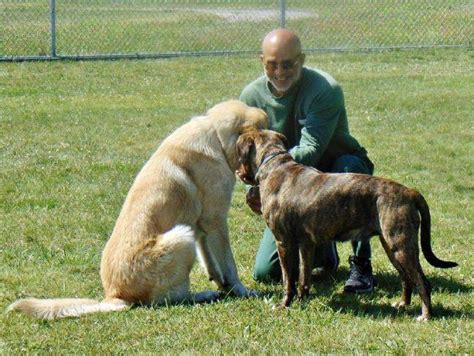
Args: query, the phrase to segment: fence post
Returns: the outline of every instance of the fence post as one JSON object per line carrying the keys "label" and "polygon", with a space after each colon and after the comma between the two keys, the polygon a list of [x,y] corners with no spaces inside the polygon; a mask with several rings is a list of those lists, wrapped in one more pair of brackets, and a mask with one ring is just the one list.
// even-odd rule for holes
{"label": "fence post", "polygon": [[55,58],[57,56],[56,53],[56,2],[55,0],[51,0],[49,1],[50,13],[50,30],[51,50],[51,57]]}
{"label": "fence post", "polygon": [[286,7],[286,1],[284,0],[280,0],[280,25],[279,23],[280,28],[285,28],[285,23],[286,17],[285,13]]}

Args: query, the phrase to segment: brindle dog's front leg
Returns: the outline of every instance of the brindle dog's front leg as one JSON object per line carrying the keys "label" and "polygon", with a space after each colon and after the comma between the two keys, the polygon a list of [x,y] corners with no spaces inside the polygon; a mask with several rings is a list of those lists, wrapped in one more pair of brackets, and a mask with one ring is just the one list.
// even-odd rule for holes
{"label": "brindle dog's front leg", "polygon": [[300,300],[305,298],[309,296],[309,292],[311,287],[311,275],[315,248],[315,244],[310,240],[310,236],[300,236],[300,240],[298,244],[299,256],[299,276],[298,297]]}
{"label": "brindle dog's front leg", "polygon": [[277,239],[276,245],[277,243],[280,264],[282,272],[282,280],[284,291],[284,297],[281,304],[281,307],[288,307],[290,304],[296,293],[296,287],[295,289],[297,274],[297,249],[295,244],[283,242]]}

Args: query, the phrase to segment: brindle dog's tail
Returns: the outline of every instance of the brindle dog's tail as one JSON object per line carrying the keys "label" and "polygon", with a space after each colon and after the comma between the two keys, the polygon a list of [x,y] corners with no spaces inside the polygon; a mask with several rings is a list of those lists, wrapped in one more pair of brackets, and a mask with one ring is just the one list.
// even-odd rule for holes
{"label": "brindle dog's tail", "polygon": [[440,268],[450,268],[458,266],[458,264],[454,262],[440,260],[433,252],[431,246],[431,220],[430,213],[428,205],[426,201],[422,195],[418,193],[415,198],[415,202],[421,217],[421,248],[424,255],[426,259],[432,266]]}

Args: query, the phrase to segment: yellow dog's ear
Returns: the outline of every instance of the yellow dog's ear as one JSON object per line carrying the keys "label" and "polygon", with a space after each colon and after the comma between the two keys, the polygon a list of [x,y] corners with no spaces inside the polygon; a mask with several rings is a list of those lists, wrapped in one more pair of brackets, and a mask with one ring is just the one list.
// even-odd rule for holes
{"label": "yellow dog's ear", "polygon": [[248,123],[255,128],[260,129],[266,129],[268,126],[268,117],[265,111],[261,109],[254,107],[249,107],[246,112],[246,116],[247,120]]}
{"label": "yellow dog's ear", "polygon": [[242,135],[247,135],[256,134],[258,130],[255,126],[249,125],[244,125],[240,128],[239,133],[240,137],[244,136]]}

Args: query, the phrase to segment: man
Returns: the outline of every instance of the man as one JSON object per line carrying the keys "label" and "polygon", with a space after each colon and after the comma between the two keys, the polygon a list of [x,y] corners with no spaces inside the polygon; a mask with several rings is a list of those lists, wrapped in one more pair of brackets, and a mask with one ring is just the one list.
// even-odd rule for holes
{"label": "man", "polygon": [[[305,56],[302,52],[301,43],[297,35],[285,29],[276,29],[267,34],[263,41],[261,58],[265,75],[251,83],[242,91],[240,99],[249,105],[265,110],[269,116],[270,128],[287,136],[291,154],[296,161],[326,172],[345,172],[373,174],[373,165],[367,156],[367,152],[349,132],[347,117],[342,89],[332,77],[323,71],[304,67]],[[369,242],[361,242],[353,241],[352,245],[354,254],[349,260],[351,269],[349,278],[345,284],[344,291],[350,293],[372,292],[374,287],[370,258],[371,254]],[[257,281],[277,281],[281,279],[281,273],[275,241],[270,230],[266,227],[256,258],[254,277]],[[320,270],[336,270],[339,263],[336,247],[333,242],[316,251],[314,266]],[[260,202],[258,193],[251,189],[247,195],[247,202],[253,211],[258,211]]]}

